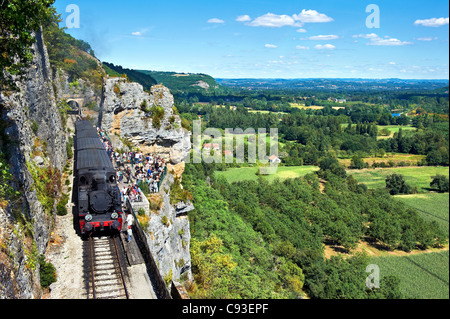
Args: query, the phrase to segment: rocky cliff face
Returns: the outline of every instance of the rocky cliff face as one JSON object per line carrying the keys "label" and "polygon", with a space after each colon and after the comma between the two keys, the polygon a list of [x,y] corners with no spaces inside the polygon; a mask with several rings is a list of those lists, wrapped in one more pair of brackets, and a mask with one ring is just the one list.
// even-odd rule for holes
{"label": "rocky cliff face", "polygon": [[52,216],[46,213],[38,199],[33,178],[28,168],[30,164],[40,168],[49,167],[61,171],[67,161],[66,144],[66,137],[52,84],[52,72],[46,50],[41,33],[36,33],[36,42],[33,48],[35,53],[32,65],[28,72],[26,81],[17,82],[19,89],[18,93],[0,92],[1,120],[5,129],[2,133],[8,141],[7,148],[10,170],[12,174],[16,189],[22,193],[22,197],[0,210],[0,298],[36,298],[40,296],[37,256],[45,252],[54,220]]}
{"label": "rocky cliff face", "polygon": [[150,93],[144,91],[142,85],[130,82],[122,78],[110,78],[105,80],[99,120],[101,127],[112,135],[116,135],[129,140],[139,147],[143,152],[157,154],[174,164],[180,164],[190,151],[190,133],[181,128],[181,120],[178,115],[174,114],[174,100],[168,89],[162,85],[153,86]]}
{"label": "rocky cliff face", "polygon": [[161,194],[162,204],[161,209],[155,213],[152,213],[148,226],[148,243],[154,257],[157,262],[159,270],[163,277],[178,281],[189,280],[193,280],[191,268],[190,243],[191,236],[189,220],[187,214],[195,208],[190,202],[186,203],[182,202],[171,205],[169,187],[174,181],[174,175],[168,174],[162,186]]}
{"label": "rocky cliff face", "polygon": [[174,110],[174,100],[168,89],[161,85],[152,86],[151,92],[144,92],[142,85],[130,82],[122,78],[110,78],[105,80],[99,119],[102,129],[107,130],[114,141],[120,144],[113,136],[118,136],[129,141],[146,154],[150,153],[161,156],[169,162],[169,173],[161,187],[160,194],[150,199],[152,201],[161,200],[161,207],[154,209],[145,209],[148,217],[147,238],[150,249],[157,263],[161,274],[164,278],[178,280],[184,276],[188,279],[192,279],[189,245],[190,241],[190,228],[187,213],[194,209],[191,203],[178,203],[173,206],[170,202],[170,186],[174,181],[173,173],[180,177],[184,168],[183,160],[189,154],[191,146],[190,139],[190,133],[181,128],[181,120]]}

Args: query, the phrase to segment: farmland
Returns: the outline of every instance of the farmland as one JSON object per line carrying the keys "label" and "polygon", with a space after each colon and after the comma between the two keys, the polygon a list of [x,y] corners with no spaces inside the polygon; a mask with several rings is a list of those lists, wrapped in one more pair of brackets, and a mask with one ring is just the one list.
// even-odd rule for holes
{"label": "farmland", "polygon": [[375,257],[370,262],[379,266],[381,278],[387,275],[394,275],[401,279],[401,289],[407,298],[426,299],[449,299],[449,251],[404,256]]}
{"label": "farmland", "polygon": [[[416,128],[411,126],[390,125],[389,125],[385,126],[378,126],[378,133],[379,133],[378,139],[383,139],[392,138],[394,134],[394,133],[398,133],[401,128],[404,133],[415,131],[416,131]],[[384,135],[380,134],[384,129],[387,132],[389,132],[389,135]]]}
{"label": "farmland", "polygon": [[348,174],[353,176],[358,182],[366,184],[369,189],[380,188],[385,187],[385,180],[388,175],[395,174],[400,174],[404,176],[406,183],[413,187],[417,187],[419,192],[424,192],[428,191],[432,180],[432,177],[438,174],[442,175],[449,176],[448,167],[400,167],[396,168],[371,169],[355,170],[349,170]]}
{"label": "farmland", "polygon": [[[364,162],[370,165],[374,163],[384,163],[387,165],[392,162],[396,166],[403,162],[408,165],[413,166],[417,165],[417,163],[425,160],[426,156],[422,155],[407,154],[401,153],[389,153],[382,157],[367,157],[363,158]],[[339,159],[339,163],[345,167],[349,167],[351,163],[351,159],[349,158],[347,159]]]}
{"label": "farmland", "polygon": [[[233,168],[226,171],[216,171],[216,177],[223,176],[229,183],[248,180],[257,180],[258,176],[257,174],[258,170],[258,167],[246,167],[244,168]],[[273,175],[264,176],[262,177],[270,181],[276,178],[284,179],[301,177],[309,173],[319,170],[319,168],[315,166],[293,166],[291,167],[278,167],[277,173]]]}
{"label": "farmland", "polygon": [[419,211],[421,216],[426,220],[432,221],[436,221],[442,228],[446,233],[447,237],[449,234],[449,193],[440,194],[436,193],[431,193],[427,194],[423,194],[405,195],[395,196],[395,198],[416,209]]}

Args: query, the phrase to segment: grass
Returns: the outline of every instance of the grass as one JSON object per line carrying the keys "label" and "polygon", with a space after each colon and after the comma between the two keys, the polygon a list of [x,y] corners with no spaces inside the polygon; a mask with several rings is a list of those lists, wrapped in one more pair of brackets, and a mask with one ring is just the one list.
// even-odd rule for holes
{"label": "grass", "polygon": [[436,221],[446,233],[447,237],[449,234],[449,193],[440,194],[438,193],[428,193],[430,194],[425,194],[403,195],[395,196],[396,199],[412,207],[417,209],[420,213],[421,217],[427,220],[432,221]]}
{"label": "grass", "polygon": [[425,253],[399,257],[395,256],[383,257],[375,257],[371,259],[372,263],[380,266],[380,273],[381,277],[388,275],[395,275],[401,279],[401,289],[407,298],[424,299],[449,299],[449,250],[443,252]]}
{"label": "grass", "polygon": [[[291,107],[294,108],[302,109],[309,110],[307,109],[314,110],[320,110],[324,109],[324,106],[307,106],[303,103],[304,104],[296,103],[290,103]],[[344,104],[341,106],[333,106],[332,109],[337,110],[341,109],[345,109],[345,105]]]}
{"label": "grass", "polygon": [[387,129],[390,133],[390,135],[388,136],[378,136],[378,139],[385,139],[390,138],[394,136],[394,133],[398,133],[400,129],[401,128],[403,132],[408,132],[417,130],[415,129],[417,128],[410,126],[391,125],[386,125],[388,126],[377,126],[378,128],[378,132],[379,132],[383,129]]}
{"label": "grass", "polygon": [[[364,162],[365,162],[371,165],[375,162],[379,163],[383,162],[387,164],[391,161],[395,164],[402,162],[408,163],[411,165],[415,165],[419,162],[425,159],[427,157],[424,155],[419,155],[399,153],[389,153],[382,157],[371,157],[363,158]],[[339,159],[339,163],[345,167],[349,167],[351,163],[351,158],[347,159]]]}
{"label": "grass", "polygon": [[[403,132],[407,134],[408,133],[414,132],[418,129],[412,126],[390,125],[380,126],[382,125],[377,125],[378,131],[378,139],[386,139],[394,137],[394,133],[398,133],[400,129],[401,128]],[[384,130],[382,129],[386,129],[391,133],[387,136],[384,136],[380,135],[381,130]],[[341,125],[343,129],[347,127],[349,123],[343,123]],[[356,124],[351,125],[356,127]]]}
{"label": "grass", "polygon": [[429,167],[425,166],[423,167],[402,167],[392,168],[374,169],[352,170],[348,170],[348,174],[353,176],[358,182],[366,184],[370,189],[381,188],[385,188],[385,180],[388,175],[396,174],[400,174],[404,176],[406,183],[413,187],[417,187],[419,192],[428,192],[433,175],[434,176],[438,174],[442,175],[449,176],[449,172],[448,167]]}
{"label": "grass", "polygon": [[[252,180],[257,180],[258,176],[257,174],[259,167],[246,167],[244,168],[233,168],[226,171],[216,171],[215,173],[217,177],[222,176],[230,183],[241,181]],[[282,167],[278,167],[277,173],[273,175],[264,176],[262,177],[270,181],[274,180],[276,178],[285,179],[302,177],[309,173],[319,170],[319,168],[315,166],[284,166]]]}

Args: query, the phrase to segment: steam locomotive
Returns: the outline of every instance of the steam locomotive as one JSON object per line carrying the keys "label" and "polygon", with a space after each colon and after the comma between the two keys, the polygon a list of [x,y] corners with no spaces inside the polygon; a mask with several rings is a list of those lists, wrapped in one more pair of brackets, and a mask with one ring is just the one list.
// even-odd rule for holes
{"label": "steam locomotive", "polygon": [[83,120],[78,120],[75,125],[75,139],[74,144],[76,152],[75,159],[75,185],[74,190],[76,197],[76,209],[75,213],[79,223],[80,231],[82,236],[87,236],[93,233],[106,231],[117,232],[121,230],[123,222],[123,217],[121,196],[116,180],[116,173],[114,168],[104,146],[99,137],[97,131],[89,121]]}

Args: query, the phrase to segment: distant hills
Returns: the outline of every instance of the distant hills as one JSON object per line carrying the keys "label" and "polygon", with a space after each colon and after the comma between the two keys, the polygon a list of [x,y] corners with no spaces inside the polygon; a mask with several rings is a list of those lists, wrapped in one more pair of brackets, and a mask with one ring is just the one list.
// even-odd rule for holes
{"label": "distant hills", "polygon": [[111,63],[103,62],[103,66],[108,74],[114,76],[119,76],[125,73],[131,81],[141,83],[148,91],[154,84],[162,84],[170,89],[171,93],[175,95],[204,94],[218,93],[228,89],[247,90],[251,91],[266,90],[272,90],[307,91],[311,90],[318,91],[350,91],[373,92],[382,90],[385,91],[435,91],[432,93],[444,94],[448,93],[449,80],[445,79],[441,80],[389,79],[332,78],[322,79],[318,78],[300,79],[254,79],[250,78],[236,79],[215,79],[209,75],[205,74],[182,73],[144,70],[132,70],[115,65]]}
{"label": "distant hills", "polygon": [[124,68],[121,66],[106,62],[103,62],[103,66],[108,75],[113,76],[119,76],[126,74],[129,80],[135,82],[142,84],[147,91],[152,86],[156,84],[161,84],[169,88],[172,94],[208,93],[214,92],[218,87],[216,80],[211,76],[204,74],[178,73],[174,72],[151,71],[149,70],[135,70]]}
{"label": "distant hills", "polygon": [[147,70],[137,70],[137,71],[152,77],[159,83],[169,88],[173,94],[180,93],[200,93],[211,92],[215,90],[218,86],[218,85],[215,79],[209,75],[203,74],[180,73],[172,72],[149,71]]}
{"label": "distant hills", "polygon": [[444,86],[448,87],[449,80],[415,80],[393,79],[345,79],[339,78],[337,79],[216,79],[218,84],[231,88],[255,90],[275,89],[308,90],[321,90],[326,91],[341,90],[364,91],[391,90],[428,90],[441,90]]}
{"label": "distant hills", "polygon": [[149,90],[154,85],[158,84],[157,80],[156,80],[151,76],[135,70],[124,68],[121,66],[106,62],[103,62],[103,66],[108,75],[113,76],[120,76],[126,74],[130,81],[139,83],[143,86],[145,90]]}

